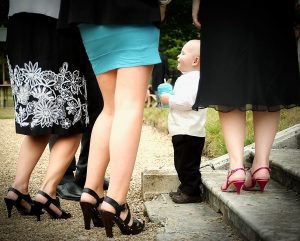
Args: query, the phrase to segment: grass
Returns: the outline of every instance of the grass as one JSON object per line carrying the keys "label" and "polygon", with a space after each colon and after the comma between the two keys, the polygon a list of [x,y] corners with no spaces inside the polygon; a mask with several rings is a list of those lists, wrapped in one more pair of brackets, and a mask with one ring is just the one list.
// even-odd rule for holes
{"label": "grass", "polygon": [[[210,108],[207,115],[206,130],[206,141],[204,150],[203,155],[204,155],[210,158],[213,158],[227,153],[226,147],[224,141],[219,120],[218,112]],[[167,121],[168,109],[154,108],[145,108],[144,113],[144,123],[148,124],[152,126],[165,133],[168,133],[167,126]],[[300,107],[289,109],[285,109],[281,111],[280,123],[279,126],[278,131],[285,129],[294,125],[300,123]],[[247,128],[245,141],[245,145],[248,145],[254,142],[253,132],[252,117],[252,112],[246,112],[246,128]]]}

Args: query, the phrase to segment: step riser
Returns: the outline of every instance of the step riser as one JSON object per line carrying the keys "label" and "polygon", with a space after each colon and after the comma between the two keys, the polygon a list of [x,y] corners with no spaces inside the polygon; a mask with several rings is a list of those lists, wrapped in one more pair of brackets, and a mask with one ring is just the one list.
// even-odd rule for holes
{"label": "step riser", "polygon": [[253,230],[244,220],[243,218],[242,218],[229,207],[216,195],[211,191],[209,189],[208,190],[206,185],[204,185],[203,192],[204,190],[205,201],[209,203],[213,210],[219,213],[222,213],[222,217],[225,222],[229,225],[246,241],[263,241],[263,240],[258,233]]}
{"label": "step riser", "polygon": [[273,164],[273,165],[270,166],[272,171],[271,176],[272,179],[278,182],[282,185],[284,186],[288,189],[290,189],[298,193],[300,193],[300,178],[289,173],[284,171],[282,168]]}

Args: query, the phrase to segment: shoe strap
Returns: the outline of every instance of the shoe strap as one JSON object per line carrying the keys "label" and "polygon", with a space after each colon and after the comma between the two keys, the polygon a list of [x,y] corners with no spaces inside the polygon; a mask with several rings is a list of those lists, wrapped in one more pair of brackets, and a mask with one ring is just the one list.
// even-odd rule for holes
{"label": "shoe strap", "polygon": [[43,196],[47,199],[46,203],[42,204],[46,207],[48,207],[52,204],[53,204],[57,207],[60,208],[59,198],[58,200],[58,198],[54,199],[52,198],[46,193],[40,190],[37,193]]}
{"label": "shoe strap", "polygon": [[94,197],[96,200],[96,208],[98,208],[98,206],[102,203],[104,199],[103,196],[101,199],[99,196],[96,192],[89,188],[84,188],[82,191],[82,193],[87,193]]}
{"label": "shoe strap", "polygon": [[252,170],[250,170],[250,171],[252,178],[255,174],[256,173],[261,170],[265,169],[266,171],[267,169],[270,174],[271,170],[269,167],[261,167],[257,169],[252,173]]}
{"label": "shoe strap", "polygon": [[121,205],[118,203],[113,199],[108,196],[105,196],[104,199],[105,203],[106,202],[112,206],[113,206],[116,212],[116,216],[120,216],[120,214],[121,212],[126,210],[127,207],[128,209],[128,205],[126,204]]}
{"label": "shoe strap", "polygon": [[229,170],[228,173],[227,179],[229,179],[231,175],[232,175],[238,171],[239,171],[241,170],[245,172],[245,169],[243,168],[235,168],[237,169]]}
{"label": "shoe strap", "polygon": [[12,187],[11,186],[8,190],[8,192],[10,191],[14,192],[17,196],[16,203],[22,202],[21,201],[21,200],[25,200],[27,203],[32,204],[33,202],[29,194],[23,194],[19,191],[16,189]]}
{"label": "shoe strap", "polygon": [[125,205],[125,209],[129,210],[128,211],[127,215],[125,219],[126,220],[123,220],[125,224],[127,224],[128,225],[131,219],[131,213],[129,207],[127,203],[123,204]]}

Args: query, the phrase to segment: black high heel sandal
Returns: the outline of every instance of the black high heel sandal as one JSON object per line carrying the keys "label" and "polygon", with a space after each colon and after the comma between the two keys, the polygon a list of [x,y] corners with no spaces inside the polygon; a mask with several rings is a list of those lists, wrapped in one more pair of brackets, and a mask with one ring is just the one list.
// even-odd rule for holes
{"label": "black high heel sandal", "polygon": [[83,213],[85,229],[89,230],[91,221],[92,220],[95,227],[104,227],[101,216],[100,212],[98,210],[99,205],[103,202],[104,198],[100,198],[97,194],[97,193],[93,191],[94,190],[88,188],[84,188],[82,192],[83,193],[87,193],[94,197],[96,200],[96,204],[92,204],[87,202],[84,202],[80,201],[80,205]]}
{"label": "black high heel sandal", "polygon": [[[140,233],[143,229],[145,225],[144,221],[140,221],[136,219],[133,219],[133,222],[131,226],[128,225],[131,219],[131,215],[129,207],[127,203],[126,203],[122,205],[118,204],[115,200],[107,196],[103,200],[112,206],[113,206],[116,212],[115,214],[108,211],[101,211],[101,212],[103,223],[105,227],[107,237],[112,238],[113,236],[112,228],[114,222],[117,224],[122,234],[129,235],[135,235]],[[120,217],[120,212],[127,210],[128,210],[127,216],[126,217],[124,221]]]}
{"label": "black high heel sandal", "polygon": [[[4,199],[7,209],[8,215],[8,219],[9,217],[10,219],[13,206],[15,206],[18,211],[21,215],[32,215],[30,216],[40,215],[44,213],[41,210],[37,209],[34,203],[29,194],[23,194],[19,191],[16,189],[12,187],[11,186],[8,190],[8,192],[10,191],[14,192],[17,196],[17,199],[15,200],[10,199],[6,197]],[[22,199],[30,205],[30,210],[29,210],[24,206],[21,203]]]}
{"label": "black high heel sandal", "polygon": [[[48,213],[52,219],[67,219],[71,217],[71,214],[66,212],[65,210],[61,209],[60,204],[59,198],[53,199],[46,193],[40,190],[37,193],[43,196],[47,199],[46,203],[42,203],[37,201],[34,201],[34,203],[37,209],[41,210],[43,209],[48,212]],[[50,208],[50,205],[52,204],[58,208],[61,212],[61,215],[59,215],[54,211]],[[40,215],[37,215],[37,221],[40,221]]]}

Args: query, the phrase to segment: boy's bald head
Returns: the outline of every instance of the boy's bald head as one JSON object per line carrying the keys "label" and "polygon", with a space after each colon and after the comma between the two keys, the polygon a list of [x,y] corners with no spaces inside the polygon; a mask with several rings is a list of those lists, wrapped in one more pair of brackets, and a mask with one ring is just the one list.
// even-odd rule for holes
{"label": "boy's bald head", "polygon": [[196,40],[191,40],[186,43],[183,47],[180,54],[178,56],[178,62],[177,69],[182,72],[197,71],[201,70],[200,69],[200,40],[198,40],[194,39]]}
{"label": "boy's bald head", "polygon": [[195,40],[191,40],[186,43],[186,47],[190,53],[194,54],[196,56],[200,56],[200,44],[201,44],[200,40],[199,40],[193,39]]}

